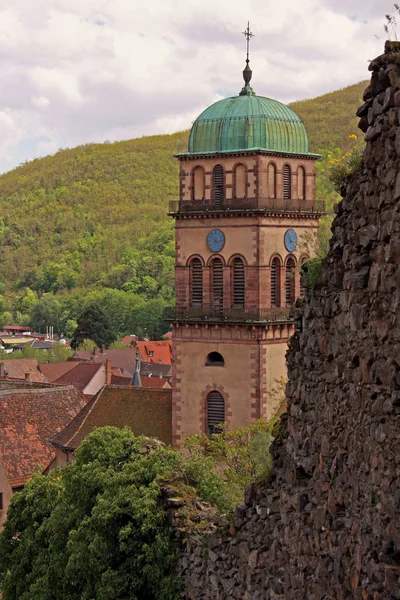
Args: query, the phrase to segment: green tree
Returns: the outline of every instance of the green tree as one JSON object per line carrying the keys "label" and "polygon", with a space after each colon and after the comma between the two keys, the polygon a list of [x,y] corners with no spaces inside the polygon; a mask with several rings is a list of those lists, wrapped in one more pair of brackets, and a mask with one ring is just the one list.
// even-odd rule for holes
{"label": "green tree", "polygon": [[86,438],[76,453],[76,460],[65,468],[53,472],[47,477],[35,475],[23,491],[13,496],[4,529],[0,537],[0,586],[4,600],[54,600],[61,597],[65,600],[115,599],[134,600],[173,600],[179,598],[179,582],[174,573],[177,550],[174,544],[166,513],[161,504],[161,486],[159,481],[165,479],[179,463],[179,456],[174,450],[150,443],[146,438],[135,438],[131,431],[108,427],[96,430]]}
{"label": "green tree", "polygon": [[71,348],[76,349],[87,337],[93,340],[97,346],[101,347],[103,344],[107,347],[117,340],[117,333],[113,328],[109,318],[103,309],[97,303],[93,303],[86,306],[82,312],[78,320],[78,326],[71,341]]}

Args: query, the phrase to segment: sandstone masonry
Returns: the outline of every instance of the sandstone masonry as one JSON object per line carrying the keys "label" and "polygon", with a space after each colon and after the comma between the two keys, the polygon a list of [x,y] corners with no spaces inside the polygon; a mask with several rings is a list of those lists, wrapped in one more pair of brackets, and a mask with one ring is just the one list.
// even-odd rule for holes
{"label": "sandstone masonry", "polygon": [[288,413],[283,417],[279,434],[273,446],[274,470],[265,485],[248,489],[231,522],[212,526],[203,540],[188,540],[179,567],[186,584],[184,599],[346,600],[400,600],[400,117],[400,47],[387,42],[384,54],[370,63],[371,83],[364,95],[365,104],[358,111],[367,143],[362,167],[347,185],[342,203],[337,207],[330,250],[321,281],[294,314],[299,326],[292,340],[288,358]]}

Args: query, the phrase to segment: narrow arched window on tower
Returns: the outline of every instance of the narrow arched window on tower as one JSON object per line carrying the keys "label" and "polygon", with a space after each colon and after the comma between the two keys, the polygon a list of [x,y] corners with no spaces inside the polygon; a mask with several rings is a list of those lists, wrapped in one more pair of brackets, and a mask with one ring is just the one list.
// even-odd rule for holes
{"label": "narrow arched window on tower", "polygon": [[205,182],[204,169],[200,166],[196,166],[193,171],[193,200],[204,200]]}
{"label": "narrow arched window on tower", "polygon": [[247,180],[247,174],[245,165],[239,164],[235,167],[234,176],[234,193],[236,198],[246,198]]}
{"label": "narrow arched window on tower", "polygon": [[225,422],[225,401],[221,393],[213,389],[207,396],[207,436],[216,433],[220,433],[221,429],[220,425]]}
{"label": "narrow arched window on tower", "polygon": [[291,192],[291,171],[290,166],[286,164],[283,168],[283,194],[284,200],[290,200],[292,195]]}
{"label": "narrow arched window on tower", "polygon": [[245,304],[245,272],[244,263],[241,258],[235,258],[233,261],[233,307],[238,308],[244,308]]}
{"label": "narrow arched window on tower", "polygon": [[271,307],[278,307],[281,305],[280,298],[280,284],[281,264],[279,258],[275,257],[272,261],[271,268]]}
{"label": "narrow arched window on tower", "polygon": [[295,301],[295,261],[293,257],[289,257],[286,264],[286,279],[285,283],[286,299],[286,306],[291,306]]}
{"label": "narrow arched window on tower", "polygon": [[222,166],[218,164],[214,167],[213,172],[213,203],[216,208],[222,208],[224,203],[224,194],[225,190],[224,181],[224,171]]}
{"label": "narrow arched window on tower", "polygon": [[304,200],[306,196],[306,183],[305,170],[303,167],[299,167],[298,172],[298,197],[300,200]]}
{"label": "narrow arched window on tower", "polygon": [[202,307],[203,303],[203,269],[202,264],[199,258],[193,258],[190,264],[190,279],[191,301],[191,307]]}
{"label": "narrow arched window on tower", "polygon": [[273,163],[269,163],[268,168],[268,192],[269,198],[275,199],[276,197],[276,168],[274,164]]}
{"label": "narrow arched window on tower", "polygon": [[213,307],[218,311],[222,311],[223,307],[223,295],[224,289],[223,280],[223,264],[221,259],[215,258],[212,263],[212,293]]}

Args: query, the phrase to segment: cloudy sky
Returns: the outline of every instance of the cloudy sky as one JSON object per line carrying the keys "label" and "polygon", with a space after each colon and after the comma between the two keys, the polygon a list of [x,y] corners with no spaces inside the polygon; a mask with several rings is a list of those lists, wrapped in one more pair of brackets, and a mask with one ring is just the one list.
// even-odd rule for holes
{"label": "cloudy sky", "polygon": [[252,85],[256,92],[285,102],[313,97],[368,78],[368,60],[381,53],[385,37],[383,30],[385,13],[394,13],[393,2],[385,0],[199,0],[11,0],[0,0],[0,173],[10,169],[24,161],[83,143],[109,141],[186,129],[204,108],[221,97],[238,93],[242,85],[241,73],[245,57],[245,40],[242,34],[249,18],[254,37],[251,46]]}

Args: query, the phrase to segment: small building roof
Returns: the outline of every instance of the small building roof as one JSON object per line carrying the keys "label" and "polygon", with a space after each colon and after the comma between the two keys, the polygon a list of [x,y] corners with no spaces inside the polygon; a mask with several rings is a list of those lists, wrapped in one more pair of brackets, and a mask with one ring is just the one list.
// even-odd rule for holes
{"label": "small building roof", "polygon": [[79,362],[63,361],[64,362],[46,363],[40,363],[39,368],[40,370],[46,378],[48,382],[54,382],[66,373],[72,369],[74,369]]}
{"label": "small building roof", "polygon": [[138,341],[135,345],[140,354],[143,361],[153,363],[170,365],[172,362],[172,340],[161,340],[159,341]]}
{"label": "small building roof", "polygon": [[56,446],[71,450],[75,450],[82,442],[85,436],[89,434],[95,427],[113,426],[122,428],[126,426],[130,427],[135,435],[143,435],[157,438],[170,445],[172,441],[172,389],[154,389],[138,388],[130,386],[123,386],[107,385],[99,392],[77,417],[66,428],[53,438],[52,443]]}
{"label": "small building roof", "polygon": [[142,387],[148,388],[159,389],[171,389],[171,387],[167,380],[168,379],[157,377],[151,377],[143,375],[141,378]]}
{"label": "small building roof", "polygon": [[62,385],[74,385],[82,394],[85,389],[99,370],[104,369],[103,363],[87,362],[73,362],[74,367],[66,372],[53,382]]}
{"label": "small building roof", "polygon": [[73,360],[88,361],[99,363],[105,363],[108,358],[110,360],[113,368],[119,367],[131,374],[134,372],[135,366],[136,351],[131,348],[125,348],[123,349],[107,349],[101,350],[97,348],[95,352],[91,351],[76,351],[72,358]]}
{"label": "small building roof", "polygon": [[38,463],[43,471],[54,458],[55,454],[54,447],[50,444],[50,439],[67,425],[85,407],[85,401],[77,390],[72,386],[50,388],[16,389],[0,391],[0,461],[3,465],[9,482],[12,487],[22,485],[33,475]]}
{"label": "small building roof", "polygon": [[38,363],[35,358],[27,358],[25,359],[9,359],[0,361],[0,365],[4,365],[4,374],[10,379],[20,379],[22,380],[26,378],[26,374],[29,374],[30,381],[41,382],[47,382],[46,378],[39,369]]}

